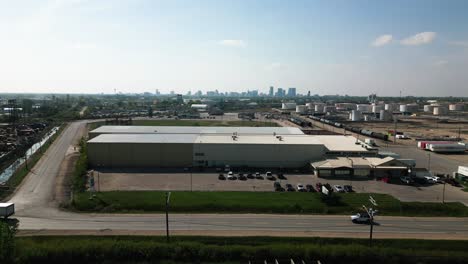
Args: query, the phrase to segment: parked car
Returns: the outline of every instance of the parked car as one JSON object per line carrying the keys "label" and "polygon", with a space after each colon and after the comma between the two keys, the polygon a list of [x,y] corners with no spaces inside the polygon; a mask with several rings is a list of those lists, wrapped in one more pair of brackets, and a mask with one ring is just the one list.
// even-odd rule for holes
{"label": "parked car", "polygon": [[283,180],[286,179],[286,178],[283,173],[278,173],[278,178]]}
{"label": "parked car", "polygon": [[263,179],[262,175],[258,172],[255,173],[255,178],[258,179]]}
{"label": "parked car", "polygon": [[409,184],[413,183],[413,181],[410,177],[406,176],[402,176],[401,178],[400,176],[400,181],[405,184]]}
{"label": "parked car", "polygon": [[220,180],[224,180],[227,178],[223,175],[225,174],[220,173],[222,174],[219,174],[218,179]]}
{"label": "parked car", "polygon": [[311,184],[307,184],[306,187],[307,192],[315,192],[316,191]]}
{"label": "parked car", "polygon": [[284,191],[284,187],[283,189],[281,185],[279,182],[274,182],[274,190],[278,192],[279,191]]}
{"label": "parked car", "polygon": [[247,180],[247,178],[243,173],[239,173],[238,179],[241,180]]}
{"label": "parked car", "polygon": [[354,215],[353,215],[350,217],[352,222],[355,223],[370,223],[371,219],[368,213],[364,212],[360,212],[362,213],[358,213]]}
{"label": "parked car", "polygon": [[255,177],[254,174],[250,173],[247,173],[247,178],[252,179],[256,178]]}
{"label": "parked car", "polygon": [[345,192],[344,188],[340,185],[334,185],[334,190],[337,192],[341,192],[339,193]]}
{"label": "parked car", "polygon": [[304,185],[300,183],[298,184],[297,185],[297,190],[300,192],[306,192],[306,189]]}
{"label": "parked car", "polygon": [[428,183],[433,184],[437,183],[437,181],[434,177],[430,176],[426,176],[424,177]]}
{"label": "parked car", "polygon": [[286,190],[289,192],[294,192],[295,191],[294,187],[290,184],[289,183],[284,186],[286,186]]}
{"label": "parked car", "polygon": [[345,185],[343,186],[345,191],[348,192],[353,192],[352,186],[350,185]]}
{"label": "parked car", "polygon": [[275,180],[274,176],[273,175],[270,171],[267,171],[266,174],[266,178],[269,180]]}
{"label": "parked car", "polygon": [[235,177],[233,172],[231,171],[229,171],[227,178],[229,180],[235,180],[238,178]]}
{"label": "parked car", "polygon": [[317,192],[322,192],[322,185],[319,181],[319,183],[316,183],[316,188]]}

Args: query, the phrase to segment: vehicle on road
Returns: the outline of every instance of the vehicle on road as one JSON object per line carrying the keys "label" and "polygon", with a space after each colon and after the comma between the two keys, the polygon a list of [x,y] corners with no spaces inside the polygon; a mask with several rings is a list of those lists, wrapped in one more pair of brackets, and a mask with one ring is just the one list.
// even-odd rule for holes
{"label": "vehicle on road", "polygon": [[278,192],[286,191],[284,189],[279,182],[274,182],[274,190]]}
{"label": "vehicle on road", "polygon": [[352,186],[350,185],[344,185],[343,187],[345,192],[353,192]]}
{"label": "vehicle on road", "polygon": [[218,179],[221,180],[226,180],[226,176],[225,178],[224,174],[220,173],[222,174],[219,174]]}
{"label": "vehicle on road", "polygon": [[365,212],[361,212],[356,214],[350,217],[352,222],[355,223],[370,223],[371,219],[368,213]]}
{"label": "vehicle on road", "polygon": [[311,184],[307,184],[306,187],[307,192],[316,192],[316,191]]}
{"label": "vehicle on road", "polygon": [[307,191],[304,185],[300,183],[298,184],[297,185],[297,190],[300,192],[306,192]]}
{"label": "vehicle on road", "polygon": [[290,192],[294,192],[295,190],[293,186],[292,185],[288,183],[288,184],[285,185],[287,191]]}
{"label": "vehicle on road", "polygon": [[15,208],[14,203],[0,203],[0,217],[7,218],[15,213]]}
{"label": "vehicle on road", "polygon": [[228,174],[227,179],[230,180],[235,180],[238,178],[235,177],[233,172],[231,170]]}
{"label": "vehicle on road", "polygon": [[334,185],[334,189],[336,192],[340,192],[341,193],[345,192],[344,188],[340,185]]}

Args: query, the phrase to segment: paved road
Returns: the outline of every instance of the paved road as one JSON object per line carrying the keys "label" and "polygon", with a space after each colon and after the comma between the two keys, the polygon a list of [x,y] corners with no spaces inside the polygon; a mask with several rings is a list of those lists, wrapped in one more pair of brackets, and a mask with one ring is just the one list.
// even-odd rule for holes
{"label": "paved road", "polygon": [[[71,146],[76,143],[81,136],[86,121],[79,121],[69,125],[36,165],[10,201],[16,203],[17,217],[20,221],[20,229],[24,232],[40,232],[54,230],[62,233],[67,232],[93,230],[136,231],[146,234],[165,229],[164,215],[159,214],[131,215],[79,214],[58,210],[53,194],[55,181],[60,165]],[[301,236],[314,235],[363,237],[367,234],[369,227],[365,225],[355,225],[351,223],[348,216],[283,215],[230,214],[172,214],[170,218],[171,229],[181,234],[188,234],[195,232],[202,234],[247,235],[251,234],[278,235],[288,235]],[[468,239],[468,218],[422,218],[378,217],[380,225],[375,228],[375,237],[402,237],[444,239]]]}

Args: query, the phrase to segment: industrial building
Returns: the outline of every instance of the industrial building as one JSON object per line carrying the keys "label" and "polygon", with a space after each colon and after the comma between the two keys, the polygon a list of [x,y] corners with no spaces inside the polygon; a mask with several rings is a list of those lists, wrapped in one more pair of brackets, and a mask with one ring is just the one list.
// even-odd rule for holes
{"label": "industrial building", "polygon": [[[179,133],[161,133],[162,129],[150,133],[152,127],[148,127],[148,132],[144,133],[142,127],[110,127],[95,130],[93,138],[88,141],[88,159],[91,166],[98,167],[123,167],[127,168],[136,167],[142,168],[157,167],[222,167],[227,165],[235,167],[270,168],[295,168],[310,167],[311,162],[319,161],[330,156],[362,156],[369,155],[370,152],[361,146],[355,144],[356,140],[353,136],[310,136],[298,133],[296,129],[286,127],[278,128],[274,127],[266,128],[244,127],[240,128],[226,127],[213,129],[209,127],[165,127],[167,132],[173,130]],[[118,131],[118,133],[102,133],[106,130]],[[121,131],[137,131],[141,133],[124,133]]]}
{"label": "industrial building", "polygon": [[240,135],[301,135],[305,134],[298,128],[292,127],[223,127],[215,126],[211,127],[197,126],[102,126],[89,132],[89,138],[91,139],[99,135],[106,134],[202,134],[231,135],[235,134]]}

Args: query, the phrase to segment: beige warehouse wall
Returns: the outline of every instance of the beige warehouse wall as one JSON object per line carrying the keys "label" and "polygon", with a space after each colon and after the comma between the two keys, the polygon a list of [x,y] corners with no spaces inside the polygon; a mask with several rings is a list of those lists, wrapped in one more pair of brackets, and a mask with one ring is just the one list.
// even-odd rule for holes
{"label": "beige warehouse wall", "polygon": [[194,152],[204,154],[204,156],[194,156],[194,167],[202,160],[208,161],[208,166],[222,166],[226,165],[235,166],[264,167],[279,167],[290,168],[306,166],[312,161],[318,160],[322,159],[326,150],[323,145],[297,145],[275,144],[257,144],[253,145],[245,144],[195,144],[194,148]]}
{"label": "beige warehouse wall", "polygon": [[88,154],[89,164],[92,166],[98,166],[122,168],[143,167],[188,167],[192,165],[193,144],[145,144],[123,143],[88,143]]}

